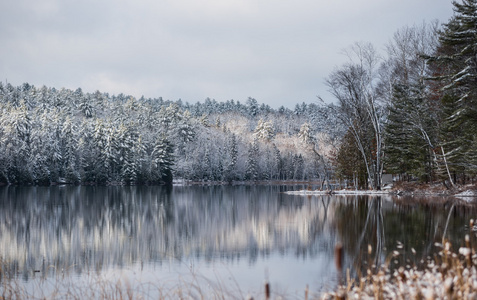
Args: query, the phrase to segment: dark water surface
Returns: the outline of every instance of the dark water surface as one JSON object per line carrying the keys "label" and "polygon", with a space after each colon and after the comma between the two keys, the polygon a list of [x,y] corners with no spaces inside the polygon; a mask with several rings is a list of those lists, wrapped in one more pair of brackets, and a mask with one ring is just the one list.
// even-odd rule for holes
{"label": "dark water surface", "polygon": [[[92,277],[127,281],[138,289],[144,288],[144,283],[167,289],[190,283],[202,289],[221,289],[244,295],[254,294],[263,289],[264,281],[270,281],[273,290],[282,294],[302,296],[307,285],[316,293],[334,288],[348,268],[352,274],[357,274],[359,264],[384,263],[392,251],[398,250],[401,255],[390,262],[417,263],[436,252],[435,242],[441,243],[445,237],[456,247],[462,245],[465,234],[472,232],[468,225],[470,219],[477,219],[477,210],[475,206],[459,201],[443,198],[430,199],[356,196],[300,196],[283,194],[285,190],[302,188],[295,186],[201,186],[147,187],[132,186],[98,187],[56,186],[52,187],[0,187],[0,255],[15,275],[17,284],[28,289],[37,289],[41,282],[64,282],[88,285]],[[339,272],[334,265],[334,249],[337,242],[342,242],[344,251],[343,271]]]}

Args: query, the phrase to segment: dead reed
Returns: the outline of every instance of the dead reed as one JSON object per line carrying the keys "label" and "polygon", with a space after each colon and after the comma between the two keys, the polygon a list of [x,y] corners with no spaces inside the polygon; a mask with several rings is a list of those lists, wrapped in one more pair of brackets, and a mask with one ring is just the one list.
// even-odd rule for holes
{"label": "dead reed", "polygon": [[[385,264],[378,268],[369,268],[366,273],[355,279],[347,278],[347,283],[337,287],[335,291],[323,294],[320,299],[477,299],[477,263],[476,244],[473,237],[466,235],[464,245],[455,251],[450,242],[438,243],[434,245],[439,249],[433,257],[428,257],[423,267],[408,264],[391,270],[389,266],[391,261],[401,255],[398,250],[394,251]],[[474,228],[473,220],[471,220],[470,228]]]}

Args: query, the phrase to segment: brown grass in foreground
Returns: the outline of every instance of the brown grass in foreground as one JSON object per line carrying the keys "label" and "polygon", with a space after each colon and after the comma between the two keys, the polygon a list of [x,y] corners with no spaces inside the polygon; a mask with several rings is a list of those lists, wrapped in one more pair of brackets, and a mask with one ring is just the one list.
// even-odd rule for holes
{"label": "brown grass in foreground", "polygon": [[[458,252],[454,252],[450,243],[436,244],[441,250],[432,258],[428,258],[424,269],[409,265],[403,266],[391,271],[388,262],[375,271],[368,269],[366,274],[357,279],[347,279],[347,283],[338,287],[335,291],[323,294],[321,299],[477,299],[477,255],[474,247],[472,247],[470,236],[465,236],[466,246],[458,248]],[[394,251],[393,256],[400,256],[399,251]]]}

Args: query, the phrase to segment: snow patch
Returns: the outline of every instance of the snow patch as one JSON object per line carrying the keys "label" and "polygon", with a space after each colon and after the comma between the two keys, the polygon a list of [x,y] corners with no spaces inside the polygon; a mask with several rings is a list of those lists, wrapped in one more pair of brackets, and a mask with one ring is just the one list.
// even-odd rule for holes
{"label": "snow patch", "polygon": [[477,197],[477,192],[472,190],[467,190],[465,191],[464,191],[455,195],[457,197]]}
{"label": "snow patch", "polygon": [[454,195],[456,198],[460,198],[462,201],[469,202],[473,202],[476,200],[477,196],[477,192],[473,190],[466,190],[462,192]]}
{"label": "snow patch", "polygon": [[289,191],[285,192],[286,194],[293,195],[327,195],[331,194],[336,195],[381,195],[390,194],[389,190],[374,191],[376,190],[336,190],[330,193],[330,191],[323,191],[317,190],[313,191],[305,190],[300,190],[298,191]]}

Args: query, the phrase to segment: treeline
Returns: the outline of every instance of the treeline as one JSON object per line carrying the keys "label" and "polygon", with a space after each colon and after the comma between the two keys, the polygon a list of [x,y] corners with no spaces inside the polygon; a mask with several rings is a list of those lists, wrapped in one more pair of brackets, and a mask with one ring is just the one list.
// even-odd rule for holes
{"label": "treeline", "polygon": [[336,171],[338,176],[356,182],[362,187],[381,188],[382,173],[396,174],[403,180],[419,180],[425,182],[441,181],[450,188],[458,183],[465,184],[474,179],[477,169],[477,0],[463,0],[459,2],[454,1],[454,14],[447,23],[440,25],[436,22],[403,28],[397,31],[386,46],[386,56],[382,57],[371,44],[358,43],[349,48],[347,53],[350,60],[331,73],[326,82],[338,102],[336,114],[348,128],[336,157]]}
{"label": "treeline", "polygon": [[282,107],[277,110],[260,104],[253,98],[247,99],[245,105],[233,100],[221,103],[208,99],[201,103],[192,104],[158,99],[135,98],[123,95],[111,96],[105,93],[85,93],[80,89],[74,90],[42,87],[38,88],[26,83],[20,86],[0,83],[0,182],[6,184],[42,184],[63,183],[86,184],[156,184],[171,183],[173,178],[198,181],[216,181],[227,182],[249,180],[302,180],[323,178],[326,174],[322,156],[341,137],[340,129],[328,124],[336,124],[328,106],[302,103],[293,110]]}

